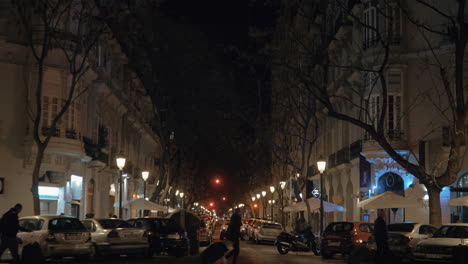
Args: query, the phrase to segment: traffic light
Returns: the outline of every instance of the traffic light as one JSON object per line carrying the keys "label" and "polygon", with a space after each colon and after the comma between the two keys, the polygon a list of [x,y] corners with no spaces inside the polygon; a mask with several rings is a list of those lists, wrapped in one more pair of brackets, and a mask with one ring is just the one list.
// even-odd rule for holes
{"label": "traffic light", "polygon": [[257,209],[258,205],[256,203],[253,205],[255,209],[256,207]]}
{"label": "traffic light", "polygon": [[215,183],[218,184],[220,183],[220,181],[217,177],[217,179],[215,179]]}
{"label": "traffic light", "polygon": [[211,201],[209,205],[211,206],[209,207],[211,207],[215,206],[214,205],[213,201],[212,203]]}
{"label": "traffic light", "polygon": [[222,200],[225,201],[226,199],[226,197],[222,197]]}

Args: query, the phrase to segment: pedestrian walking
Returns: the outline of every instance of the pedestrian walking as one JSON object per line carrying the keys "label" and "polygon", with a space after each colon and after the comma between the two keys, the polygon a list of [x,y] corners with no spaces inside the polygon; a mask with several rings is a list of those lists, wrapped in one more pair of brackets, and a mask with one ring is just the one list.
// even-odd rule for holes
{"label": "pedestrian walking", "polygon": [[377,261],[380,260],[384,260],[385,257],[388,256],[388,244],[387,239],[388,235],[387,231],[387,227],[386,223],[384,219],[385,215],[385,211],[382,209],[378,209],[377,214],[378,212],[378,216],[374,224],[374,230],[373,234],[375,238],[377,250],[376,255]]}
{"label": "pedestrian walking", "polygon": [[0,243],[0,257],[8,247],[13,258],[13,263],[19,263],[18,246],[18,242],[17,237],[18,230],[25,231],[31,231],[19,226],[19,222],[18,215],[22,209],[22,205],[18,203],[12,208],[3,215],[0,221],[1,242]]}
{"label": "pedestrian walking", "polygon": [[233,257],[232,262],[234,264],[237,262],[237,259],[240,252],[240,235],[241,237],[240,229],[242,225],[240,213],[240,209],[238,208],[231,217],[231,221],[227,229],[226,234],[226,238],[233,244],[233,248],[226,256],[226,258],[230,258],[231,256]]}

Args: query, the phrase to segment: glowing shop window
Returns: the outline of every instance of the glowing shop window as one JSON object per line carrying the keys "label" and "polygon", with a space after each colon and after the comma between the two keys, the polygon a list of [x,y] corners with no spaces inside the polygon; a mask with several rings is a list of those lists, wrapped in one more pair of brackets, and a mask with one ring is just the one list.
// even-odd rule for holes
{"label": "glowing shop window", "polygon": [[43,186],[39,186],[38,188],[39,194],[39,198],[42,199],[59,199],[59,191],[60,191],[58,187],[51,187]]}

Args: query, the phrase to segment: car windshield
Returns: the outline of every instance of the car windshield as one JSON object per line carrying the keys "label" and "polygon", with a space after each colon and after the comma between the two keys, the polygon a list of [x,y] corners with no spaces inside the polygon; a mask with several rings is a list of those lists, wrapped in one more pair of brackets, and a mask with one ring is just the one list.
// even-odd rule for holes
{"label": "car windshield", "polygon": [[397,224],[392,224],[388,225],[388,231],[395,232],[412,232],[412,231],[414,228],[415,224],[413,223],[395,223]]}
{"label": "car windshield", "polygon": [[333,223],[328,226],[325,231],[326,232],[331,233],[335,233],[348,232],[352,230],[354,226],[354,224],[349,222],[336,222],[338,223]]}
{"label": "car windshield", "polygon": [[56,232],[67,232],[74,231],[78,232],[82,231],[86,231],[86,229],[84,226],[78,219],[74,218],[58,218],[56,219],[51,219],[49,222],[48,226],[49,230]]}
{"label": "car windshield", "polygon": [[436,231],[432,237],[437,238],[468,238],[468,226],[443,226]]}
{"label": "car windshield", "polygon": [[263,223],[263,228],[272,229],[282,230],[282,229],[281,225],[277,224],[275,224],[265,223],[264,225]]}
{"label": "car windshield", "polygon": [[171,219],[167,219],[161,218],[159,219],[155,219],[152,221],[152,225],[154,229],[155,229],[162,233],[175,233],[180,231],[180,229],[177,223]]}
{"label": "car windshield", "polygon": [[107,219],[103,220],[97,220],[104,229],[121,228],[131,228],[132,226],[128,223],[122,220],[116,219]]}

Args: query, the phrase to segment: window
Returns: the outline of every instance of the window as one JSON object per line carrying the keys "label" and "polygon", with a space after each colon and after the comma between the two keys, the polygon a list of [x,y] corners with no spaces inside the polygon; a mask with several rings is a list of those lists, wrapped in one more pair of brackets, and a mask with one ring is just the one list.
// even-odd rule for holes
{"label": "window", "polygon": [[359,227],[360,231],[363,232],[367,233],[371,233],[373,232],[373,228],[368,224],[361,224]]}
{"label": "window", "polygon": [[400,44],[401,26],[400,9],[397,3],[393,2],[394,3],[389,3],[387,7],[387,12],[386,27],[388,40],[390,44]]}
{"label": "window", "polygon": [[365,25],[366,25],[363,30],[363,46],[364,48],[368,48],[376,43],[377,39],[378,21],[377,10],[374,4],[369,1],[366,5],[366,7],[363,14],[363,20]]}
{"label": "window", "polygon": [[33,231],[38,230],[42,229],[42,228],[44,221],[40,219],[23,219],[19,221],[19,225],[24,228]]}

